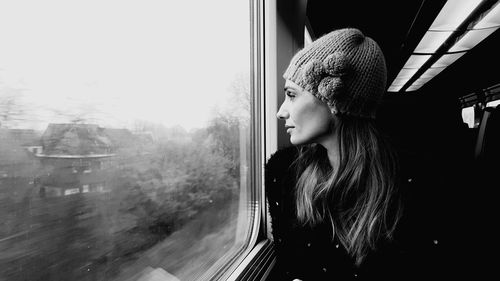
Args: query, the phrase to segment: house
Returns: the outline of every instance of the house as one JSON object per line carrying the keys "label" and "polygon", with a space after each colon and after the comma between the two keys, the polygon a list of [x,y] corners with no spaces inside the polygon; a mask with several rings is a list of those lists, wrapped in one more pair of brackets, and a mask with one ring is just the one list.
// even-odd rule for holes
{"label": "house", "polygon": [[42,135],[41,140],[43,152],[35,155],[40,161],[46,173],[38,178],[36,182],[40,189],[41,196],[60,196],[92,192],[105,192],[109,191],[106,184],[109,177],[109,171],[115,154],[113,152],[114,148],[109,136],[105,133],[105,129],[93,124],[50,124]]}

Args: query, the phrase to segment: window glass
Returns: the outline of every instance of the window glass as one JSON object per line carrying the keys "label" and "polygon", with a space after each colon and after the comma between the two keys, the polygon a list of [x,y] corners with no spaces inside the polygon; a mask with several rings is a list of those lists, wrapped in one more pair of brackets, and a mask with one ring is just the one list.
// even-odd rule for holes
{"label": "window glass", "polygon": [[249,155],[251,115],[250,68],[250,6],[247,0],[187,1],[134,0],[44,0],[0,1],[0,168],[0,280],[164,280],[195,280],[247,245],[252,219],[248,195],[252,192],[249,184],[252,166]]}
{"label": "window glass", "polygon": [[474,128],[475,124],[475,121],[474,108],[472,105],[471,107],[463,108],[462,111],[462,116],[463,122],[467,124],[469,128]]}
{"label": "window glass", "polygon": [[312,40],[309,32],[307,27],[304,27],[304,46],[306,46],[312,43]]}
{"label": "window glass", "polygon": [[495,107],[500,104],[500,100],[494,100],[496,101],[491,101],[486,104],[487,107]]}

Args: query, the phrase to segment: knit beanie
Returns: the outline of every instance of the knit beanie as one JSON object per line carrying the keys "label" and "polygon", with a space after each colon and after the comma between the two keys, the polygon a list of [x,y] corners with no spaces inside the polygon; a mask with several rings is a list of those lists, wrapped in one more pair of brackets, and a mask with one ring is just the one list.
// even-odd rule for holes
{"label": "knit beanie", "polygon": [[298,52],[293,58],[283,76],[286,80],[290,80],[327,104],[334,113],[338,113],[361,117],[374,118],[377,108],[381,101],[386,89],[387,72],[384,55],[376,42],[372,39],[363,35],[359,29],[347,28],[333,31],[319,38]]}

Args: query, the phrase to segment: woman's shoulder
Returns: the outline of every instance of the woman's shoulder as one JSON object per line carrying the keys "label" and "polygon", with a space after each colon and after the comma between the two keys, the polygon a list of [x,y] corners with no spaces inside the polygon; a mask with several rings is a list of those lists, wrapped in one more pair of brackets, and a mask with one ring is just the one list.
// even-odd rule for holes
{"label": "woman's shoulder", "polygon": [[266,192],[271,200],[283,200],[282,195],[286,190],[290,190],[290,186],[293,186],[293,181],[295,178],[295,171],[292,167],[293,163],[297,157],[298,153],[298,147],[288,147],[279,150],[272,154],[265,166],[265,178]]}
{"label": "woman's shoulder", "polygon": [[284,171],[288,170],[298,156],[298,148],[294,146],[290,146],[279,150],[272,154],[268,160],[265,166],[267,172],[273,172]]}

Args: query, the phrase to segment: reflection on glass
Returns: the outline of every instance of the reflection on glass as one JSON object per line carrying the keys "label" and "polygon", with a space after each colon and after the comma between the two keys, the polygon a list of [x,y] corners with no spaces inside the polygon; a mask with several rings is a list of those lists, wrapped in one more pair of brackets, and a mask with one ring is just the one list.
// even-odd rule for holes
{"label": "reflection on glass", "polygon": [[146,280],[161,277],[183,280],[193,280],[205,273],[222,257],[242,246],[248,217],[243,195],[247,193],[249,168],[250,102],[249,77],[249,14],[247,1],[200,1],[196,4],[158,1],[36,1],[20,0],[0,3],[0,190],[0,280]]}
{"label": "reflection on glass", "polygon": [[472,105],[471,107],[463,108],[462,111],[462,116],[463,122],[467,124],[469,128],[474,128],[475,126],[475,121],[474,108]]}
{"label": "reflection on glass", "polygon": [[491,101],[486,104],[487,107],[495,107],[499,105],[500,104],[500,100],[493,100],[495,101]]}

